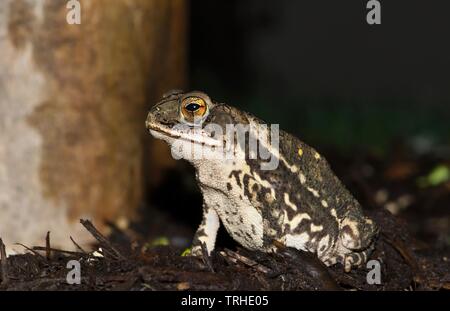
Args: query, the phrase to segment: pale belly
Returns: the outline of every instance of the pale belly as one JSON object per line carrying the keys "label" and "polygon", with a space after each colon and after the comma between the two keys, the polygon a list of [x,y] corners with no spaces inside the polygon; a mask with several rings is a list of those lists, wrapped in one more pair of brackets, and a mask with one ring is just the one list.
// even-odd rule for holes
{"label": "pale belly", "polygon": [[241,198],[230,195],[225,195],[224,191],[215,189],[202,187],[203,196],[206,204],[215,209],[222,223],[232,238],[244,247],[253,250],[262,250],[263,246],[263,221],[262,216],[256,208],[251,205],[247,198],[243,197]]}

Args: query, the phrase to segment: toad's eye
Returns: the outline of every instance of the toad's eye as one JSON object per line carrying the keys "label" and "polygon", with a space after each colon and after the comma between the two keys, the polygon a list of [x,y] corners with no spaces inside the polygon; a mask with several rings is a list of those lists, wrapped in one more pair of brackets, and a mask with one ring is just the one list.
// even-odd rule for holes
{"label": "toad's eye", "polygon": [[181,111],[183,116],[186,121],[191,122],[195,122],[195,120],[199,120],[200,121],[205,115],[207,111],[207,106],[205,102],[202,98],[196,97],[189,97],[184,99],[182,103],[182,107]]}
{"label": "toad's eye", "polygon": [[190,112],[194,112],[198,110],[201,106],[199,104],[195,103],[190,103],[185,106],[185,109]]}

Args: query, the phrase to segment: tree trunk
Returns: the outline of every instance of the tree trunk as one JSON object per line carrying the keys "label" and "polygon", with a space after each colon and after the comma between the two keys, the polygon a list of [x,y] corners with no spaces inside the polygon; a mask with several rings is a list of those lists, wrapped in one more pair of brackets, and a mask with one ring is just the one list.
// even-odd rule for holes
{"label": "tree trunk", "polygon": [[0,5],[0,235],[7,245],[18,242],[30,245],[43,243],[46,232],[51,231],[52,246],[70,247],[70,235],[83,244],[90,239],[79,223],[81,217],[93,219],[97,227],[105,231],[104,222],[130,218],[142,200],[144,183],[143,168],[146,112],[150,103],[167,89],[183,87],[185,82],[186,7],[185,0],[81,0],[81,24],[67,24],[67,1],[53,0],[1,0]]}

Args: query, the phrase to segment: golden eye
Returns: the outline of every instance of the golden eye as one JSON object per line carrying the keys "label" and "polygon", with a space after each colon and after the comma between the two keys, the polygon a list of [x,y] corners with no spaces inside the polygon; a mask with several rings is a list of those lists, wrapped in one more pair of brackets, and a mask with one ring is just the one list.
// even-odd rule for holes
{"label": "golden eye", "polygon": [[194,122],[194,119],[197,118],[201,119],[206,114],[207,110],[207,106],[205,102],[202,98],[196,97],[188,97],[188,98],[183,99],[181,112],[182,112],[184,118],[189,122]]}

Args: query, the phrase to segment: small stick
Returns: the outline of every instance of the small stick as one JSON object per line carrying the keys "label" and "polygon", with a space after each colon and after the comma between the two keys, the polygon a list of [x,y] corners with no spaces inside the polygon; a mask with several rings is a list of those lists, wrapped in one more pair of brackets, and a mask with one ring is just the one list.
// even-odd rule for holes
{"label": "small stick", "polygon": [[205,242],[202,242],[200,246],[201,246],[202,254],[202,259],[205,264],[206,264],[210,271],[214,273],[215,272],[209,255],[208,254],[207,248]]}
{"label": "small stick", "polygon": [[238,260],[229,256],[226,252],[222,251],[220,251],[220,255],[224,258],[227,263],[231,265],[233,264],[237,264],[238,262]]}
{"label": "small stick", "polygon": [[64,250],[53,248],[48,249],[47,247],[37,246],[35,246],[31,249],[38,251],[45,251],[49,250],[52,252],[62,253],[65,254],[81,256],[85,256],[88,254],[84,253]]}
{"label": "small stick", "polygon": [[77,243],[76,243],[74,239],[70,236],[70,239],[77,248],[78,249],[83,253],[86,254],[88,253]]}
{"label": "small stick", "polygon": [[8,275],[8,265],[6,253],[5,246],[1,238],[0,239],[0,252],[1,268],[2,284],[7,284],[9,280]]}
{"label": "small stick", "polygon": [[51,256],[51,252],[50,239],[50,231],[48,231],[46,237],[46,249],[45,247],[46,255],[46,259],[49,260],[50,260]]}
{"label": "small stick", "polygon": [[260,272],[266,274],[272,271],[268,268],[262,265],[251,259],[241,255],[228,249],[225,249],[225,253],[236,260],[241,262],[246,265],[251,267]]}
{"label": "small stick", "polygon": [[46,258],[40,254],[35,250],[31,248],[26,246],[26,245],[19,243],[14,244],[17,245],[18,245],[23,247],[37,256],[39,256],[37,257],[46,261]]}
{"label": "small stick", "polygon": [[105,251],[109,250],[116,259],[120,259],[124,260],[127,258],[124,256],[115,248],[111,244],[93,225],[89,220],[86,220],[80,219],[80,223],[95,237],[100,244],[105,250]]}

